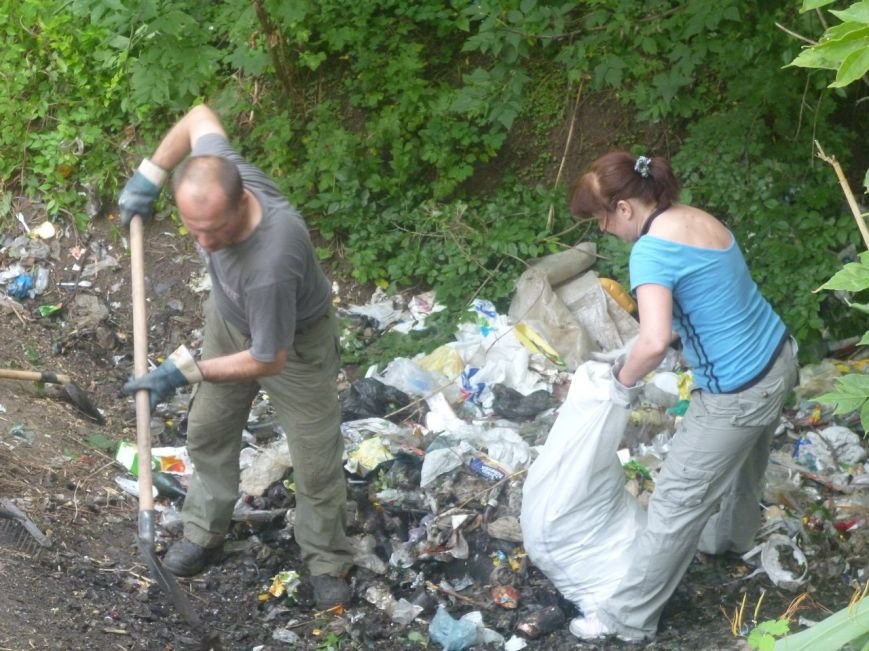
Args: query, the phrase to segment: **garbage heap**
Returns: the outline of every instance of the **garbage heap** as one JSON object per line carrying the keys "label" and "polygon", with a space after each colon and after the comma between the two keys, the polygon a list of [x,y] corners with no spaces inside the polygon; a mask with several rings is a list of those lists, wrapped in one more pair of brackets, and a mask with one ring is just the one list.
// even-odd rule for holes
{"label": "garbage heap", "polygon": [[[690,402],[691,377],[675,350],[647,379],[642,406],[623,414],[624,422],[596,429],[600,437],[586,444],[572,476],[583,485],[564,484],[563,492],[586,490],[590,509],[579,524],[579,552],[587,569],[580,578],[545,576],[529,561],[521,521],[525,480],[551,435],[570,438],[572,423],[585,424],[597,417],[589,400],[597,399],[595,378],[638,332],[631,296],[610,280],[599,278],[592,270],[594,245],[585,244],[537,262],[520,278],[508,314],[500,314],[486,299],[475,300],[452,342],[413,358],[396,358],[347,385],[341,395],[349,501],[348,526],[355,549],[355,596],[382,611],[399,628],[427,625],[430,639],[453,651],[484,642],[515,651],[558,628],[617,574],[619,548],[643,522],[643,510],[677,424]],[[808,562],[799,547],[807,529],[844,533],[864,524],[865,448],[853,421],[833,425],[831,413],[812,401],[846,366],[829,361],[822,367],[805,369],[797,407],[783,418],[769,470],[765,521],[756,549],[746,555],[777,586],[795,591],[809,579]],[[241,455],[242,478],[234,519],[251,536],[278,529],[272,539],[290,541],[294,522],[292,462],[281,427],[273,420],[267,395],[260,394],[251,412]],[[426,317],[440,308],[432,294],[419,295],[406,302],[377,293],[367,305],[341,308],[348,326],[405,331],[424,328]],[[158,470],[174,477],[163,483],[163,525],[171,529],[190,469],[182,447],[153,450]],[[300,582],[299,573],[288,566],[264,584],[261,598],[266,608],[292,601]],[[611,517],[605,540],[592,536],[603,509],[620,509],[618,532],[614,533]],[[284,643],[297,641],[292,615],[273,634]],[[163,417],[181,419],[182,402],[176,402]],[[778,562],[785,548],[797,562]],[[526,496],[524,516],[535,513]],[[835,505],[822,513],[817,504]]]}

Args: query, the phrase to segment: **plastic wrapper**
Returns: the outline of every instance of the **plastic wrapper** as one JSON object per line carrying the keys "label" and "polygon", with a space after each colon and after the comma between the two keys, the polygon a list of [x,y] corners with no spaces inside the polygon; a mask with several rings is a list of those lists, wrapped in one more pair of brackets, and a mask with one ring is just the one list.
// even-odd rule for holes
{"label": "plastic wrapper", "polygon": [[349,472],[365,477],[382,463],[392,460],[395,457],[380,437],[372,437],[361,442],[348,452],[348,458],[344,468]]}

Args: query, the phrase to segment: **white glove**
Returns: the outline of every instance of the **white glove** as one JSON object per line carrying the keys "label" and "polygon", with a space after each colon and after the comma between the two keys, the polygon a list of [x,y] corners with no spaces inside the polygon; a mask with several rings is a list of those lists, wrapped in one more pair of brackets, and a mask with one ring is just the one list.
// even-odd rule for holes
{"label": "white glove", "polygon": [[621,383],[618,379],[618,375],[625,362],[625,356],[621,356],[614,364],[611,370],[611,381],[612,379],[610,399],[614,404],[628,408],[632,408],[640,403],[645,383],[640,381],[629,387]]}
{"label": "white glove", "polygon": [[634,335],[620,347],[607,352],[594,352],[590,353],[591,359],[602,362],[611,363],[615,363],[621,358],[625,358],[637,340],[638,335]]}

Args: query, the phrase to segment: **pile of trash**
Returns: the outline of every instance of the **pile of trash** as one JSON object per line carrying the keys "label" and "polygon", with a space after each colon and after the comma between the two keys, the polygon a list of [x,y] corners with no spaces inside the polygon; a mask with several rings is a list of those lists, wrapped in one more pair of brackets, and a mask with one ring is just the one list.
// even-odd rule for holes
{"label": "pile of trash", "polygon": [[[562,626],[579,609],[591,608],[610,593],[626,568],[625,556],[637,531],[644,526],[644,507],[668,449],[668,442],[690,401],[691,377],[675,350],[647,380],[641,406],[631,411],[610,403],[608,357],[629,345],[638,328],[629,294],[593,272],[594,246],[584,244],[533,264],[519,280],[508,314],[501,314],[485,299],[476,299],[452,341],[427,354],[393,359],[382,368],[373,367],[341,393],[349,500],[348,523],[355,551],[357,597],[383,611],[399,627],[426,620],[430,638],[445,649],[458,650],[485,642],[514,651]],[[766,520],[757,547],[745,556],[778,587],[795,591],[808,579],[809,564],[800,546],[806,527],[842,534],[863,526],[869,502],[865,446],[854,421],[834,424],[831,413],[812,401],[832,375],[830,369],[806,369],[798,409],[782,420],[768,473]],[[233,519],[254,531],[270,526],[291,539],[294,518],[292,460],[280,425],[274,421],[267,394],[260,394],[251,412],[241,455],[242,480]],[[344,319],[382,330],[418,330],[439,306],[430,293],[404,303],[378,293],[368,305],[342,308]],[[166,528],[176,521],[191,467],[183,447],[154,449],[156,489]],[[267,605],[293,600],[300,576],[288,567],[264,584],[261,600]],[[155,427],[183,420],[184,396],[157,413]],[[551,581],[550,599],[525,585],[532,580],[531,563]],[[116,459],[135,475],[135,451],[122,444]],[[277,640],[292,641],[292,619],[274,632]],[[496,619],[487,627],[483,616]]]}
{"label": "pile of trash", "polygon": [[[120,266],[111,244],[88,236],[82,237],[73,229],[60,227],[42,217],[45,208],[22,199],[13,211],[21,229],[20,233],[0,233],[0,310],[13,313],[22,321],[27,321],[31,313],[42,319],[60,319],[66,332],[53,344],[57,352],[61,352],[75,338],[83,340],[91,334],[101,350],[112,351],[119,341],[109,318],[113,294],[125,288],[120,280],[111,280],[106,287],[97,288],[98,275],[103,281]],[[68,247],[69,240],[75,243]]]}

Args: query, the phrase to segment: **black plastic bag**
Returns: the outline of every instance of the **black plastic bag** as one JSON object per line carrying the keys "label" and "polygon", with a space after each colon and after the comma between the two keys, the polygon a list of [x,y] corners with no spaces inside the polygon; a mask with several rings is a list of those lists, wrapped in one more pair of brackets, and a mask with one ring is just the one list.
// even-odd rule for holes
{"label": "black plastic bag", "polygon": [[499,417],[515,421],[525,421],[534,419],[538,414],[554,406],[552,395],[547,391],[543,389],[534,392],[526,396],[520,392],[505,385],[495,383],[492,387],[494,398],[492,408],[494,413]]}
{"label": "black plastic bag", "polygon": [[[373,378],[364,378],[355,382],[345,391],[341,395],[342,422],[371,418],[382,418],[410,404],[411,400],[407,394],[392,386],[383,383]],[[388,417],[395,422],[399,422],[407,418],[410,414],[406,410]]]}

